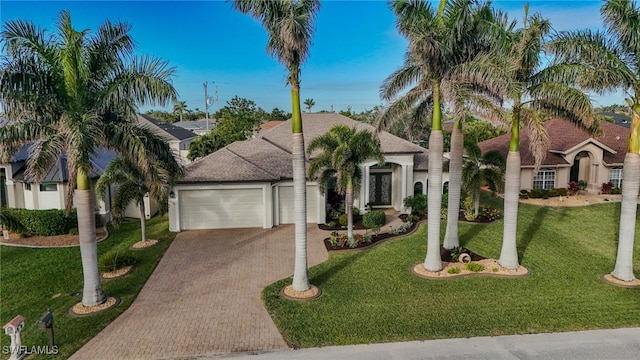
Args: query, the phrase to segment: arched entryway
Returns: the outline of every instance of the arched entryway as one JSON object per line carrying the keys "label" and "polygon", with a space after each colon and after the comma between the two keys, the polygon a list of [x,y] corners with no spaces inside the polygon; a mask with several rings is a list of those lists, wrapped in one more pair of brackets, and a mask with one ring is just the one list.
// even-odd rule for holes
{"label": "arched entryway", "polygon": [[582,151],[575,156],[573,164],[570,170],[570,182],[582,180],[589,182],[590,178],[591,159],[588,151]]}

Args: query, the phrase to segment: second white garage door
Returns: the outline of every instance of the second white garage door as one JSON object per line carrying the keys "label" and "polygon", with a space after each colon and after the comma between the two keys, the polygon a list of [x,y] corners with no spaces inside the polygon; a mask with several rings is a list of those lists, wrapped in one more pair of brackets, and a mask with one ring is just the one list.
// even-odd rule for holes
{"label": "second white garage door", "polygon": [[[294,219],[293,186],[281,186],[279,189],[279,220],[280,224],[294,224]],[[307,223],[317,223],[318,191],[318,186],[307,186]]]}
{"label": "second white garage door", "polygon": [[231,189],[209,190],[188,190],[180,192],[180,208],[181,230],[199,229],[230,228],[264,227],[264,209],[262,189],[256,188],[254,189]]}

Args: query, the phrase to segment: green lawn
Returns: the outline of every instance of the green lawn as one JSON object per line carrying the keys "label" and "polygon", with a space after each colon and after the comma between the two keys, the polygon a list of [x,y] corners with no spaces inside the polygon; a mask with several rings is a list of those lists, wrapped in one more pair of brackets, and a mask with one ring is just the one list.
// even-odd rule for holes
{"label": "green lawn", "polygon": [[[44,346],[48,344],[45,331],[37,329],[36,322],[49,307],[54,315],[55,339],[60,351],[56,358],[67,358],[123,312],[133,301],[152,272],[175,236],[168,231],[168,220],[166,216],[155,218],[147,222],[148,235],[150,239],[159,239],[160,243],[153,247],[133,253],[139,258],[139,263],[134,272],[125,277],[101,282],[106,295],[121,297],[122,303],[114,309],[88,317],[70,317],[66,311],[81,300],[82,283],[82,270],[79,248],[35,249],[0,246],[0,322],[4,325],[16,315],[22,315],[25,319],[25,328],[22,333],[22,344],[28,346]],[[118,229],[110,228],[110,237],[98,245],[99,255],[115,248],[125,250],[140,239],[140,222],[125,223]],[[10,338],[2,332],[1,336],[0,349],[10,346]],[[50,356],[44,355],[39,358],[53,358]]]}
{"label": "green lawn", "polygon": [[[617,240],[619,204],[607,204],[576,208],[550,208],[520,204],[518,246],[521,263],[532,271],[530,276],[522,278],[471,277],[448,280],[427,280],[413,275],[409,269],[424,260],[426,249],[426,224],[413,235],[387,242],[367,251],[330,256],[328,261],[310,269],[310,280],[324,291],[320,298],[305,303],[285,300],[278,296],[279,289],[292,280],[286,279],[272,284],[263,291],[263,298],[267,308],[288,343],[293,346],[302,347],[509,334],[515,334],[640,326],[640,289],[621,288],[604,283],[598,277],[613,270]],[[502,221],[488,225],[460,224],[460,236],[462,244],[484,256],[498,258],[501,246]],[[640,241],[636,241],[635,272],[640,276]]]}

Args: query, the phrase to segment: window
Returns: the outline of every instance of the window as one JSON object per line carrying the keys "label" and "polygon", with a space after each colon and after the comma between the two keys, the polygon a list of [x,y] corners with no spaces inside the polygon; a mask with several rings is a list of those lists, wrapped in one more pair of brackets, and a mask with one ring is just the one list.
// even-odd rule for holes
{"label": "window", "polygon": [[422,182],[416,182],[414,185],[414,195],[419,194],[423,194],[423,186]]}
{"label": "window", "polygon": [[443,184],[443,194],[448,194],[449,188],[449,183],[448,181]]}
{"label": "window", "polygon": [[29,183],[25,183],[23,184],[24,186],[24,190],[27,191],[31,191],[31,184]]}
{"label": "window", "polygon": [[57,191],[57,184],[55,183],[42,183],[44,184],[40,184],[40,190],[41,192],[52,191]]}
{"label": "window", "polygon": [[613,184],[614,188],[620,188],[622,187],[623,173],[623,169],[621,168],[614,168],[610,170],[610,174],[609,181]]}
{"label": "window", "polygon": [[533,183],[533,189],[553,189],[555,184],[555,170],[549,169],[542,169],[534,176]]}

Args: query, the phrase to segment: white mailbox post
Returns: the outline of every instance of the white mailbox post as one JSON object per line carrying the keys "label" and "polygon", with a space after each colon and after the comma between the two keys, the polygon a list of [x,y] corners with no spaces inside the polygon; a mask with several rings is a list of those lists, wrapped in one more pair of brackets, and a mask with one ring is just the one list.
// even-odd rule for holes
{"label": "white mailbox post", "polygon": [[5,334],[11,336],[11,355],[9,360],[19,360],[26,355],[22,353],[22,346],[21,342],[20,333],[24,325],[24,319],[22,316],[18,315],[2,327],[4,328]]}

